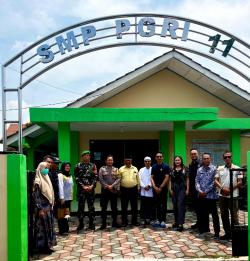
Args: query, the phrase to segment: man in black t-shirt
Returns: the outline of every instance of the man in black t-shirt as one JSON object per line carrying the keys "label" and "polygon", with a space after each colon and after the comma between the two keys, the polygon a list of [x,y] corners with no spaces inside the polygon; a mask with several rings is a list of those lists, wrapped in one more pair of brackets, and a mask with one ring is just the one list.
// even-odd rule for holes
{"label": "man in black t-shirt", "polygon": [[151,179],[154,191],[154,199],[156,211],[156,219],[154,223],[153,222],[153,226],[159,226],[163,228],[167,227],[166,226],[166,222],[167,202],[167,187],[169,179],[169,175],[170,171],[169,167],[167,164],[163,163],[163,156],[162,152],[157,152],[156,155],[155,160],[156,158],[157,163],[152,166]]}

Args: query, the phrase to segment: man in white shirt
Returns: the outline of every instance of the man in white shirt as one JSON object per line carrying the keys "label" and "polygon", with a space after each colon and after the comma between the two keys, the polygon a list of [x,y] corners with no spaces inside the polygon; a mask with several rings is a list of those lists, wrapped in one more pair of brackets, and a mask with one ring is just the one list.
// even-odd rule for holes
{"label": "man in white shirt", "polygon": [[[240,168],[232,163],[232,152],[226,151],[223,155],[223,159],[226,165],[218,166],[217,171],[215,178],[215,183],[219,190],[219,198],[221,215],[223,226],[226,235],[221,236],[220,239],[227,240],[231,239],[231,229],[229,217],[230,201],[230,168]],[[238,212],[238,201],[237,197],[239,196],[239,188],[242,184],[241,172],[237,171],[233,171],[233,213],[231,213],[231,222],[235,225],[239,225]]]}
{"label": "man in white shirt", "polygon": [[145,166],[139,170],[139,176],[141,191],[141,209],[140,207],[142,221],[142,225],[146,225],[149,224],[150,220],[152,217],[153,196],[153,191],[151,181],[151,168],[152,170],[151,163],[151,158],[147,156],[147,157],[144,158],[144,162]]}

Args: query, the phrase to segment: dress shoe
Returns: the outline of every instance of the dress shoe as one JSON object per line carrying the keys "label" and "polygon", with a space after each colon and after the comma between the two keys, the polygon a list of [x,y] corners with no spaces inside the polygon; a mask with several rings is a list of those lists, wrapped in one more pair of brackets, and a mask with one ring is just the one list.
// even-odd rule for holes
{"label": "dress shoe", "polygon": [[178,224],[177,223],[173,223],[172,226],[172,228],[178,228]]}
{"label": "dress shoe", "polygon": [[95,230],[95,224],[89,224],[89,225],[88,229],[93,230]]}
{"label": "dress shoe", "polygon": [[220,237],[218,233],[215,233],[214,235],[214,239],[218,240],[219,238],[220,240]]}
{"label": "dress shoe", "polygon": [[79,224],[77,228],[77,231],[80,231],[84,229],[84,225],[83,224]]}
{"label": "dress shoe", "polygon": [[218,239],[223,240],[230,240],[231,239],[231,235],[226,234],[222,236]]}
{"label": "dress shoe", "polygon": [[106,225],[105,223],[101,225],[100,230],[103,230],[107,228],[107,223]]}
{"label": "dress shoe", "polygon": [[183,225],[179,225],[177,229],[177,231],[182,232],[184,230]]}
{"label": "dress shoe", "polygon": [[112,227],[116,228],[120,228],[122,226],[116,222],[113,222],[112,225]]}

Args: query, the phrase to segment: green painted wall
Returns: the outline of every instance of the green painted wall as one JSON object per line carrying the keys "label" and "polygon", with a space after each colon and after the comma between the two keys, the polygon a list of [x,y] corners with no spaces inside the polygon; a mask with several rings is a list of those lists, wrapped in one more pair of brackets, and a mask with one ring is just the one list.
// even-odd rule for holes
{"label": "green painted wall", "polygon": [[7,156],[7,203],[8,235],[8,261],[28,261],[28,226],[27,203],[27,186],[26,163],[26,156],[19,154],[11,154]]}
{"label": "green painted wall", "polygon": [[186,134],[185,121],[175,121],[174,124],[174,156],[178,155],[182,157],[183,159],[184,164],[186,164]]}
{"label": "green painted wall", "polygon": [[233,161],[235,165],[241,166],[241,139],[240,135],[241,131],[239,130],[230,130],[231,137],[230,146],[233,156]]}

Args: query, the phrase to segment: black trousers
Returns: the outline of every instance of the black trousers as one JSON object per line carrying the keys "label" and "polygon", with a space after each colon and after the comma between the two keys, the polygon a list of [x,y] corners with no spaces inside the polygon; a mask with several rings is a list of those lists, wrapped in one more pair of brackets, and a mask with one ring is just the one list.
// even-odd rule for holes
{"label": "black trousers", "polygon": [[101,194],[100,203],[101,207],[101,211],[102,223],[105,224],[106,224],[107,214],[107,210],[108,202],[110,201],[111,206],[113,223],[116,223],[117,219],[117,212],[118,214],[117,205],[117,193],[114,193],[106,189],[102,189]]}
{"label": "black trousers", "polygon": [[141,202],[140,209],[141,219],[146,220],[146,219],[150,219],[151,221],[152,217],[152,213],[153,201],[153,197],[151,197],[141,196]]}
{"label": "black trousers", "polygon": [[92,191],[91,193],[82,193],[78,195],[78,214],[79,222],[82,223],[83,223],[84,213],[85,206],[85,202],[87,201],[88,209],[89,223],[92,224],[93,224],[95,213],[94,203],[95,195]]}
{"label": "black trousers", "polygon": [[122,187],[120,188],[121,194],[121,200],[122,218],[122,222],[123,224],[127,224],[128,223],[127,212],[128,204],[130,201],[131,208],[132,220],[132,224],[133,224],[137,223],[137,219],[138,203],[137,204],[138,189],[136,185],[135,187],[129,188]]}
{"label": "black trousers", "polygon": [[154,209],[155,215],[154,213],[154,218],[160,221],[161,223],[162,221],[166,222],[167,204],[167,189],[165,188],[158,194],[154,192]]}
{"label": "black trousers", "polygon": [[219,235],[220,229],[219,218],[217,208],[217,200],[213,199],[199,198],[200,219],[199,224],[199,232],[201,233],[208,232],[210,231],[209,226],[209,216],[210,212],[212,214],[213,224],[215,234]]}
{"label": "black trousers", "polygon": [[172,198],[173,206],[174,211],[175,223],[179,225],[183,225],[185,221],[185,197],[186,189],[184,185],[185,184],[180,184],[172,183],[172,189],[174,194]]}
{"label": "black trousers", "polygon": [[192,190],[191,193],[191,201],[192,207],[196,215],[196,222],[198,225],[199,226],[200,217],[199,216],[199,207],[198,192],[196,190]]}

